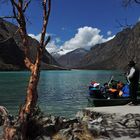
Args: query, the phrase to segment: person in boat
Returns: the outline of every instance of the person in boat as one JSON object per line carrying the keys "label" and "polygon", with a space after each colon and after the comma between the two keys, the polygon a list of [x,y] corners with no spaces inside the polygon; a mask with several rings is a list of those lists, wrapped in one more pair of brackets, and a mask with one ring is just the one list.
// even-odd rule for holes
{"label": "person in boat", "polygon": [[123,91],[122,90],[124,86],[124,83],[120,81],[118,81],[117,86],[118,95],[120,98],[123,94]]}
{"label": "person in boat", "polygon": [[117,88],[118,81],[112,80],[111,79],[111,84],[109,86],[109,98],[117,98],[119,93],[118,89]]}
{"label": "person in boat", "polygon": [[125,98],[131,97],[130,96],[130,89],[128,84],[124,84],[124,85],[119,93],[119,96]]}
{"label": "person in boat", "polygon": [[119,81],[117,85],[117,89],[119,93],[118,96],[121,97],[129,97],[130,96],[130,92],[129,85],[127,84],[122,83],[124,82]]}
{"label": "person in boat", "polygon": [[109,99],[109,87],[108,83],[104,83],[103,86],[101,86],[100,90],[103,97],[107,99],[108,97]]}
{"label": "person in boat", "polygon": [[101,94],[104,98],[108,99],[112,98],[116,98],[118,93],[117,90],[117,82],[115,80],[111,80],[110,84],[106,83],[103,84],[103,86],[101,86],[100,90],[101,92]]}
{"label": "person in boat", "polygon": [[126,95],[126,89],[125,87],[124,89],[125,85],[122,81],[114,81],[113,79],[112,84],[109,89],[110,94],[112,98],[114,98],[123,97],[124,95],[125,93]]}
{"label": "person in boat", "polygon": [[135,65],[136,63],[132,60],[131,60],[128,65],[130,69],[129,70],[126,76],[128,81],[130,82],[130,95],[132,102],[132,104],[136,105],[137,103],[137,93],[139,81],[139,70]]}
{"label": "person in boat", "polygon": [[89,90],[90,92],[89,93],[91,97],[99,98],[103,98],[101,93],[100,90],[100,83],[93,81],[90,83]]}
{"label": "person in boat", "polygon": [[114,80],[111,80],[111,81],[109,85],[110,88],[117,89],[117,85],[118,81]]}
{"label": "person in boat", "polygon": [[94,82],[96,81],[91,81],[89,88],[90,90],[90,88],[94,88],[99,89],[100,83]]}

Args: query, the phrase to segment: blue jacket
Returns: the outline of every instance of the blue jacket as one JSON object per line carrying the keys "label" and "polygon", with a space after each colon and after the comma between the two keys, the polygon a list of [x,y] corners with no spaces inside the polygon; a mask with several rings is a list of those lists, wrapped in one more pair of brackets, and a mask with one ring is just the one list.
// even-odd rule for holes
{"label": "blue jacket", "polygon": [[122,93],[122,97],[129,97],[130,95],[130,89],[128,84],[126,84],[122,89],[123,95]]}

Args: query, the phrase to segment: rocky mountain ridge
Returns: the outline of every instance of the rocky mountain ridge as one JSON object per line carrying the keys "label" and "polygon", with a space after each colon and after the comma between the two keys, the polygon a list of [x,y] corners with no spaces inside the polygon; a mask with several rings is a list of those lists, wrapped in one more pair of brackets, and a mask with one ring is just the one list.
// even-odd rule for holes
{"label": "rocky mountain ridge", "polygon": [[111,40],[107,42],[93,46],[91,49],[84,57],[77,66],[77,68],[84,69],[125,69],[127,66],[128,62],[132,59],[136,62],[138,67],[140,68],[140,54],[139,56],[140,48],[140,22],[139,22],[132,28],[127,28],[120,32]]}
{"label": "rocky mountain ridge", "polygon": [[[11,23],[2,19],[0,19],[0,70],[25,70],[26,68],[24,64],[24,57],[23,48],[24,50],[20,36],[18,32],[18,27]],[[45,69],[49,69],[49,64],[51,68],[52,70],[54,65],[57,65],[58,70],[59,69],[59,65],[47,51],[45,51],[45,52],[42,59],[42,68]],[[39,45],[39,42],[36,40],[28,36],[28,42],[30,49],[29,57],[34,64],[34,62],[36,57],[37,47],[35,46]],[[54,69],[56,69],[56,66],[55,67]]]}
{"label": "rocky mountain ridge", "polygon": [[69,68],[73,68],[79,64],[79,63],[82,59],[88,52],[89,51],[83,48],[79,48],[77,49],[76,49],[64,55],[63,55],[57,59],[58,63],[63,66]]}

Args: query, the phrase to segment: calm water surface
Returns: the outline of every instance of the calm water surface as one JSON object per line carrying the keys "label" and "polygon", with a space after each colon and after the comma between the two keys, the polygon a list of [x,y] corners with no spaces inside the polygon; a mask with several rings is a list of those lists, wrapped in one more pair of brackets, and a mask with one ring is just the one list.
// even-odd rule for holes
{"label": "calm water surface", "polygon": [[[109,81],[109,80],[112,75],[118,80],[123,80],[124,82],[124,77],[120,75],[122,73],[118,71],[107,71],[99,70],[101,71],[89,70],[73,70],[71,71],[42,71],[38,88],[39,92],[39,105],[44,112],[46,113],[50,113],[54,115],[59,115],[67,117],[69,116],[72,117],[76,114],[76,112],[88,106],[88,102],[87,98],[88,94],[88,88],[89,82],[93,80],[101,83],[102,84],[105,82]],[[16,114],[20,104],[24,102],[26,90],[27,85],[30,73],[25,71],[23,72],[0,72],[0,105],[3,105],[7,107],[10,112]]]}

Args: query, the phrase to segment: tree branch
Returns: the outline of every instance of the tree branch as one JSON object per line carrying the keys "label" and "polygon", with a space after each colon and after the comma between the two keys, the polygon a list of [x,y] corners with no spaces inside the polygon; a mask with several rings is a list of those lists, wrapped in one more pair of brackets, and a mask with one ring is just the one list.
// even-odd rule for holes
{"label": "tree branch", "polygon": [[123,6],[126,7],[129,5],[130,5],[130,4],[132,0],[123,0]]}
{"label": "tree branch", "polygon": [[31,0],[29,0],[29,1],[25,3],[23,10],[24,13],[31,2]]}
{"label": "tree branch", "polygon": [[[47,26],[50,13],[51,7],[51,0],[48,0],[48,7],[46,7],[46,0],[44,0],[43,3],[43,16],[44,14],[43,19],[44,23],[43,21],[43,26],[40,40],[40,45],[43,50],[43,46],[45,49],[44,45],[44,41],[46,32],[46,28]],[[48,8],[48,10],[45,9]]]}
{"label": "tree branch", "polygon": [[15,19],[17,18],[14,16],[4,16],[0,17],[0,18],[4,19],[5,18],[14,18],[12,19],[16,18]]}
{"label": "tree branch", "polygon": [[136,3],[140,4],[140,0],[135,0],[135,4]]}
{"label": "tree branch", "polygon": [[16,7],[17,9],[18,7],[18,5],[15,0],[10,0],[13,6],[13,3]]}
{"label": "tree branch", "polygon": [[132,26],[132,24],[128,24],[127,22],[127,18],[124,19],[124,24],[123,24],[118,20],[116,20],[117,25],[118,24],[117,28],[125,29],[126,28],[131,28]]}
{"label": "tree branch", "polygon": [[49,35],[48,37],[44,44],[44,47],[48,44],[51,38]]}
{"label": "tree branch", "polygon": [[21,0],[19,0],[17,4],[15,0],[10,0],[12,5],[13,11],[13,13],[19,25],[19,30],[22,40],[24,47],[25,58],[24,61],[27,68],[31,70],[34,65],[33,64],[29,59],[28,57],[29,53],[28,41],[27,36],[26,25],[25,16],[24,18],[24,13],[26,10],[26,9],[31,1],[32,0],[29,0],[26,4],[25,2],[24,12],[23,9],[23,1]]}
{"label": "tree branch", "polygon": [[19,23],[19,20],[17,15],[16,8],[18,7],[17,3],[13,0],[10,0],[11,3],[14,16]]}
{"label": "tree branch", "polygon": [[34,65],[30,60],[26,57],[24,61],[27,68],[31,70],[33,69]]}
{"label": "tree branch", "polygon": [[133,4],[131,3],[135,3],[140,4],[140,0],[123,0],[123,3],[124,7],[128,7],[126,6]]}

